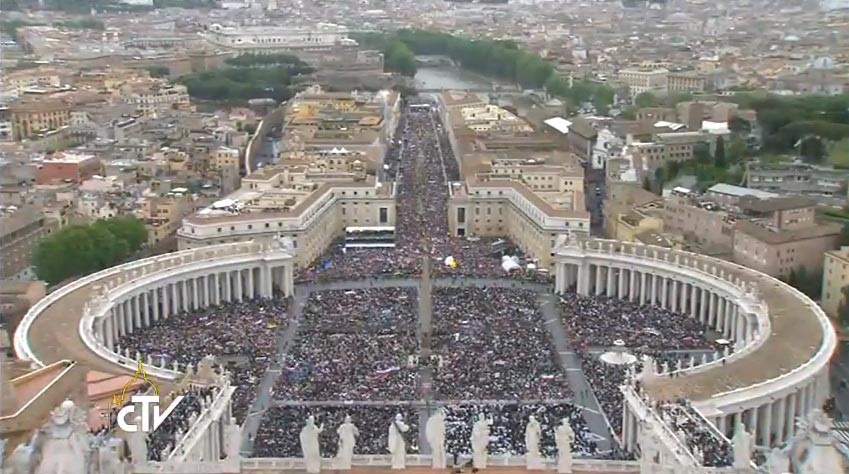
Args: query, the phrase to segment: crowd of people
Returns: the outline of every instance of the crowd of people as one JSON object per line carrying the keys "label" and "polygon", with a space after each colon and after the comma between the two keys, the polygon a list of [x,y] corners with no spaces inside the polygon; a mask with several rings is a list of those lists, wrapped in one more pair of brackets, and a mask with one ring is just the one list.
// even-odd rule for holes
{"label": "crowd of people", "polygon": [[684,441],[692,452],[700,454],[703,467],[730,467],[733,462],[733,448],[729,442],[720,438],[716,433],[711,430],[704,420],[700,418],[688,401],[683,400],[667,403],[658,403],[657,408],[669,419],[674,430],[683,434]]}
{"label": "crowd of people", "polygon": [[277,328],[284,326],[288,320],[286,299],[278,298],[270,299],[259,298],[250,300],[227,302],[194,311],[182,312],[155,321],[147,328],[122,336],[117,343],[121,348],[127,348],[131,354],[140,353],[145,361],[149,355],[155,363],[171,367],[175,361],[182,370],[191,364],[194,368],[207,355],[214,355],[218,363],[226,365],[236,390],[233,396],[233,414],[239,421],[243,420],[256,394],[257,386],[276,350]]}
{"label": "crowd of people", "polygon": [[413,288],[368,288],[348,291],[341,290],[311,293],[300,320],[296,346],[287,355],[280,377],[273,392],[276,398],[291,400],[409,400],[416,398],[418,368],[408,363],[409,357],[418,354],[417,325],[417,294]]}
{"label": "crowd of people", "polygon": [[571,339],[578,348],[598,347],[607,348],[612,346],[615,340],[622,340],[627,348],[665,351],[685,349],[703,349],[711,347],[706,337],[710,329],[695,318],[655,306],[641,305],[637,302],[603,296],[585,296],[574,293],[569,293],[561,298],[561,311],[563,322]]}
{"label": "crowd of people", "polygon": [[555,458],[557,454],[554,432],[564,418],[568,420],[575,434],[572,450],[576,455],[590,456],[596,454],[597,446],[587,426],[580,409],[572,404],[522,404],[513,403],[500,405],[459,405],[446,407],[446,454],[463,456],[472,454],[471,439],[473,425],[478,419],[479,414],[492,421],[490,428],[491,441],[488,446],[488,453],[494,455],[513,455],[520,456],[526,454],[525,433],[530,415],[534,417],[541,425],[540,452],[544,457]]}
{"label": "crowd of people", "polygon": [[323,430],[319,435],[319,446],[322,457],[329,458],[336,456],[339,439],[336,429],[343,423],[346,415],[351,416],[351,422],[357,427],[359,434],[356,438],[354,453],[368,455],[388,455],[388,436],[389,428],[397,414],[402,414],[404,423],[410,427],[405,437],[407,444],[407,453],[418,454],[418,419],[416,411],[407,406],[338,405],[334,406],[278,406],[269,409],[260,426],[256,437],[252,456],[257,458],[280,457],[302,457],[299,434],[309,416],[314,416],[316,426],[324,425]]}
{"label": "crowd of people", "polygon": [[[449,184],[460,180],[459,165],[454,156],[448,133],[442,123],[435,103],[420,98],[414,105],[430,105],[430,108],[405,108],[394,139],[388,147],[383,170],[384,179],[394,180],[397,184],[395,235],[395,247],[375,249],[345,249],[341,241],[335,244],[311,266],[298,272],[297,278],[300,282],[383,277],[407,277],[420,275],[423,257],[432,259],[435,277],[497,277],[532,278],[548,282],[550,276],[545,273],[520,271],[505,275],[500,259],[506,250],[518,250],[516,246],[505,239],[491,238],[463,238],[450,235],[448,221]],[[453,257],[456,265],[446,265],[446,257]],[[503,250],[499,251],[493,246],[503,241]]]}
{"label": "crowd of people", "polygon": [[200,415],[202,408],[202,400],[207,399],[211,401],[217,388],[213,386],[203,388],[191,386],[178,394],[185,397],[165,419],[159,427],[147,437],[147,450],[149,461],[163,461],[174,449],[184,433],[188,431],[194,418]]}
{"label": "crowd of people", "polygon": [[536,300],[536,293],[529,290],[486,287],[439,287],[433,293],[434,331],[434,353],[443,356],[442,365],[434,372],[434,388],[438,397],[446,400],[563,400],[572,395],[557,361]]}

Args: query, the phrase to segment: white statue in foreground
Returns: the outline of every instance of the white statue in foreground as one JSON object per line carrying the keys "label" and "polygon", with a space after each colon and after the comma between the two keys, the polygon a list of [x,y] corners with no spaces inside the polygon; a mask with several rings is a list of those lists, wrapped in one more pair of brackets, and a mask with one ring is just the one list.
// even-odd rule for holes
{"label": "white statue in foreground", "polygon": [[733,467],[736,469],[746,469],[751,467],[754,444],[753,436],[746,431],[745,427],[742,423],[738,422],[735,427],[734,435],[731,441],[733,449]]}
{"label": "white statue in foreground", "polygon": [[541,426],[534,416],[530,416],[527,424],[525,433],[526,451],[526,465],[528,470],[539,470],[544,468],[539,445],[541,434]]}
{"label": "white statue in foreground", "polygon": [[301,447],[303,452],[306,471],[311,474],[316,474],[320,472],[321,462],[321,456],[319,446],[319,435],[323,430],[323,424],[316,428],[314,416],[310,415],[300,433],[300,439]]}
{"label": "white statue in foreground", "polygon": [[428,420],[426,424],[425,431],[428,443],[431,449],[432,465],[433,469],[445,469],[447,464],[445,445],[445,420],[446,416],[443,408],[439,408]]}
{"label": "white statue in foreground", "polygon": [[346,415],[343,423],[337,429],[337,433],[339,437],[338,449],[336,459],[336,469],[350,470],[352,466],[352,461],[356,438],[359,434],[358,428],[353,424],[350,416]]}
{"label": "white statue in foreground", "polygon": [[90,461],[90,441],[86,419],[87,415],[85,411],[77,406],[70,400],[66,400],[51,412],[49,420],[37,433],[34,443],[36,451],[40,448],[41,460],[34,474],[88,474]]}
{"label": "white statue in foreground", "polygon": [[570,474],[572,471],[573,458],[572,449],[572,444],[575,439],[575,434],[568,420],[564,418],[556,429],[555,438],[558,454],[557,472],[560,474]]}
{"label": "white statue in foreground", "polygon": [[488,454],[487,450],[490,439],[490,427],[493,423],[492,419],[486,419],[483,413],[479,413],[478,420],[473,425],[471,437],[471,443],[473,454],[473,467],[479,469],[485,469],[487,465],[487,460]]}
{"label": "white statue in foreground", "polygon": [[409,430],[409,426],[404,423],[403,418],[401,414],[397,414],[388,431],[388,449],[391,455],[391,459],[392,469],[404,469],[406,458],[406,442],[403,434]]}

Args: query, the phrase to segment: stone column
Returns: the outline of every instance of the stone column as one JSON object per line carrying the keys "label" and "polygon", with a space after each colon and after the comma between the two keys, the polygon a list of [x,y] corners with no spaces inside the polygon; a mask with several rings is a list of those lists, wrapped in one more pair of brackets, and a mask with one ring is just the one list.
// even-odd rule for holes
{"label": "stone column", "polygon": [[117,327],[118,331],[118,336],[120,337],[126,335],[125,323],[125,319],[123,315],[123,303],[116,303],[113,309],[115,313],[115,318],[117,319],[118,323]]}
{"label": "stone column", "polygon": [[152,300],[153,312],[153,320],[158,322],[160,315],[160,310],[159,291],[158,287],[152,290],[152,296],[153,302]]}
{"label": "stone column", "polygon": [[716,293],[710,292],[708,304],[708,325],[716,329]]}
{"label": "stone column", "polygon": [[697,303],[698,295],[698,288],[696,284],[691,284],[690,287],[691,291],[690,298],[690,304],[689,306],[691,318],[696,319],[698,316],[698,307]]}
{"label": "stone column", "polygon": [[791,439],[795,431],[795,422],[797,414],[797,410],[798,396],[797,392],[792,392],[787,398],[787,421],[785,435],[785,439]]}
{"label": "stone column", "polygon": [[671,307],[671,311],[676,312],[678,311],[678,301],[680,297],[679,292],[679,283],[676,279],[672,279],[672,294],[670,300]]}
{"label": "stone column", "polygon": [[619,268],[618,271],[618,285],[616,297],[620,299],[624,299],[627,295],[626,288],[625,268]]}
{"label": "stone column", "polygon": [[183,279],[180,283],[181,285],[181,297],[182,309],[184,312],[188,312],[190,310],[188,298],[188,280]]}
{"label": "stone column", "polygon": [[688,310],[688,298],[689,294],[687,290],[689,284],[680,281],[679,296],[679,306],[678,311],[684,315]]}
{"label": "stone column", "polygon": [[171,297],[170,301],[171,309],[171,314],[179,312],[178,286],[178,282],[174,282],[170,284],[171,292]]}
{"label": "stone column", "polygon": [[244,288],[242,270],[240,269],[235,272],[236,278],[236,299],[241,303],[244,299]]}
{"label": "stone column", "polygon": [[709,302],[710,296],[708,290],[705,288],[700,288],[700,321],[704,324],[708,325],[709,313]]}
{"label": "stone column", "polygon": [[221,283],[220,274],[221,273],[217,272],[213,274],[213,281],[214,291],[213,295],[214,299],[214,303],[217,305],[221,304]]}
{"label": "stone column", "polygon": [[[272,295],[272,273],[270,268],[270,264],[267,263],[260,267],[260,280],[261,296],[265,298],[270,298]],[[563,280],[562,275],[555,275],[558,281],[562,282]],[[558,292],[562,293],[562,290],[558,290]],[[560,266],[558,263],[558,267]],[[562,273],[562,271],[558,273]]]}
{"label": "stone column", "polygon": [[636,273],[634,269],[629,270],[629,275],[630,281],[628,298],[631,302],[638,298],[636,294]]}
{"label": "stone column", "polygon": [[595,284],[594,293],[596,296],[601,295],[602,291],[602,278],[603,266],[599,265],[595,265]]}
{"label": "stone column", "polygon": [[[589,294],[589,265],[583,262],[577,268],[577,293],[581,295],[588,296]],[[286,275],[288,279],[289,265],[290,264],[286,264],[287,271]],[[288,282],[286,282],[287,287],[288,289]]]}
{"label": "stone column", "polygon": [[222,274],[223,280],[223,284],[222,293],[224,301],[228,302],[232,301],[232,295],[231,291],[232,285],[231,277],[231,272],[228,270]]}
{"label": "stone column", "polygon": [[135,318],[134,324],[134,328],[142,328],[142,321],[141,300],[141,296],[140,294],[133,297],[133,306],[134,320]]}
{"label": "stone column", "polygon": [[661,277],[661,307],[665,309],[668,307],[669,300],[668,289],[668,278],[664,277]]}
{"label": "stone column", "polygon": [[112,350],[114,346],[114,334],[112,326],[112,318],[111,314],[107,314],[104,318],[103,331],[103,338],[104,344],[107,349]]}
{"label": "stone column", "polygon": [[649,305],[654,305],[657,299],[658,289],[658,280],[659,276],[652,274],[651,277],[652,281],[651,282],[651,287],[650,294]]}
{"label": "stone column", "polygon": [[758,412],[760,408],[756,407],[750,410],[749,422],[749,426],[748,430],[755,438],[755,444],[764,444],[759,442],[758,441]]}
{"label": "stone column", "polygon": [[770,402],[762,407],[764,414],[760,428],[761,445],[768,446],[771,444],[771,429],[773,417],[773,404],[774,403]]}
{"label": "stone column", "polygon": [[250,266],[247,270],[247,284],[248,298],[251,299],[255,298],[256,295],[254,281],[254,268]]}
{"label": "stone column", "polygon": [[643,270],[641,273],[640,296],[639,300],[641,305],[645,304],[647,296],[647,275]]}
{"label": "stone column", "polygon": [[[199,287],[199,278],[191,278],[192,286],[192,295],[193,309],[197,310],[201,307],[200,300],[199,290],[198,285]],[[204,276],[200,278],[205,278]]]}
{"label": "stone column", "polygon": [[785,397],[783,397],[778,400],[776,431],[776,443],[783,444],[785,440],[785,429],[787,410],[787,402]]}
{"label": "stone column", "polygon": [[149,327],[151,323],[151,307],[150,309],[151,301],[151,295],[150,290],[143,292],[143,308],[144,326]]}
{"label": "stone column", "polygon": [[618,289],[617,285],[615,281],[615,270],[613,267],[607,266],[606,269],[607,274],[606,291],[605,293],[607,297],[611,297],[615,296],[618,297]]}
{"label": "stone column", "polygon": [[725,320],[724,327],[724,331],[727,337],[732,337],[732,310],[733,304],[730,299],[726,298],[724,303],[725,309],[724,314]]}

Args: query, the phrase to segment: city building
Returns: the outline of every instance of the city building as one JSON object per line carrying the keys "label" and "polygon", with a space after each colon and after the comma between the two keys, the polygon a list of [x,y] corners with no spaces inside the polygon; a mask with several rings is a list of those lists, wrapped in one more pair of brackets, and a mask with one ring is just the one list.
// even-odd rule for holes
{"label": "city building", "polygon": [[463,237],[487,237],[508,236],[527,254],[537,261],[540,268],[550,268],[552,250],[559,235],[564,234],[588,235],[590,230],[590,218],[584,203],[584,172],[576,156],[563,152],[540,153],[521,153],[503,153],[465,154],[462,159],[464,182],[456,183],[451,187],[448,207],[450,231],[453,235]]}
{"label": "city building", "polygon": [[250,52],[262,53],[305,50],[310,51],[328,50],[336,46],[357,44],[348,38],[348,29],[343,26],[326,23],[318,23],[315,27],[307,28],[280,26],[249,26],[231,27],[213,24],[206,33],[205,38],[215,46],[229,50],[234,50],[245,53]]}
{"label": "city building", "polygon": [[72,106],[65,101],[57,98],[45,97],[26,97],[20,99],[9,106],[8,112],[12,127],[14,140],[19,141],[40,133],[58,129],[70,125]]}
{"label": "city building", "polygon": [[700,74],[692,72],[680,72],[676,73],[669,73],[667,77],[667,90],[670,92],[704,92],[707,88],[707,78]]}
{"label": "city building", "polygon": [[822,293],[820,305],[829,317],[834,318],[838,318],[841,305],[846,304],[844,296],[843,289],[849,286],[849,246],[842,246],[840,249],[827,251],[824,258],[822,288]]}
{"label": "city building", "polygon": [[839,224],[831,222],[817,222],[815,213],[816,203],[810,199],[798,197],[783,197],[768,199],[745,197],[741,199],[741,206],[748,219],[737,221],[734,233],[734,261],[769,275],[787,277],[792,270],[804,268],[809,272],[819,274],[823,266],[825,253],[837,247],[841,228]]}
{"label": "city building", "polygon": [[824,204],[833,205],[842,205],[845,201],[845,193],[847,182],[849,178],[849,171],[811,165],[799,162],[792,163],[753,163],[748,166],[747,181],[747,186],[753,189],[761,190],[784,195],[796,195],[808,197]]}
{"label": "city building", "polygon": [[628,87],[630,94],[635,96],[645,92],[663,92],[667,90],[669,70],[662,68],[629,68],[622,69],[617,73],[619,83]]}
{"label": "city building", "polygon": [[190,107],[190,100],[187,88],[181,84],[172,84],[162,81],[145,79],[131,82],[122,86],[120,92],[123,99],[128,103],[136,107],[138,113],[144,115],[152,115],[165,110]]}
{"label": "city building", "polygon": [[374,177],[359,173],[326,172],[304,166],[278,166],[263,168],[244,178],[240,190],[185,219],[177,234],[179,250],[216,244],[271,239],[278,236],[288,237],[297,251],[296,264],[303,267],[314,261],[335,240],[344,236],[347,226],[395,226],[395,191],[393,183],[378,183]]}
{"label": "city building", "polygon": [[19,208],[15,206],[4,207],[0,216],[0,250],[2,254],[2,272],[0,276],[4,279],[30,279],[34,275],[31,270],[33,253],[36,246],[41,239],[55,230],[59,228],[59,223],[53,219],[48,219],[38,207],[31,205],[26,205]]}
{"label": "city building", "polygon": [[47,184],[53,182],[69,182],[80,183],[101,173],[103,166],[101,162],[97,157],[93,155],[65,152],[57,152],[42,161],[38,166],[36,174],[36,182],[39,184]]}

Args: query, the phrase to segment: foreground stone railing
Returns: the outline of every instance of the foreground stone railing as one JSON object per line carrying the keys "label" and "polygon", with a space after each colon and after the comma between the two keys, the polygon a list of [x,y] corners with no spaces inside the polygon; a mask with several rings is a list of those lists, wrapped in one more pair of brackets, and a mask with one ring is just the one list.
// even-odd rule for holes
{"label": "foreground stone railing", "polygon": [[[131,283],[141,277],[167,271],[176,267],[197,262],[243,255],[254,254],[272,249],[271,244],[257,243],[251,241],[217,245],[196,249],[192,249],[133,261],[103,270],[78,279],[60,288],[38,301],[24,316],[15,333],[13,340],[15,352],[19,358],[34,363],[42,368],[46,364],[36,356],[29,343],[29,332],[33,324],[40,315],[51,306],[73,292],[96,283],[100,284],[100,294],[92,296],[87,308],[64,308],[68,311],[84,312],[88,309],[90,317],[96,311],[100,315],[107,307],[111,308],[111,294],[120,286]],[[80,326],[83,341],[94,351],[97,345],[91,332],[83,331],[93,328],[84,316]],[[128,363],[112,351],[107,354],[102,351],[95,351],[114,362]],[[133,368],[135,360],[128,366]],[[100,302],[95,297],[100,297]]]}
{"label": "foreground stone railing", "polygon": [[[639,473],[639,463],[635,461],[624,461],[602,460],[575,458],[572,466],[574,470],[609,473]],[[243,459],[241,463],[243,471],[260,470],[278,471],[293,470],[302,471],[306,468],[302,458],[260,458],[258,459]],[[389,455],[354,455],[353,460],[353,467],[384,467],[388,468],[392,463]],[[524,468],[526,464],[525,456],[495,455],[489,455],[487,461],[488,467],[511,467]],[[431,467],[431,457],[427,455],[407,455],[406,460],[406,467]],[[324,458],[322,462],[322,470],[330,471],[334,469],[334,459]],[[556,469],[556,459],[544,459],[546,469]],[[459,462],[465,463],[471,460],[471,456],[459,456]]]}

